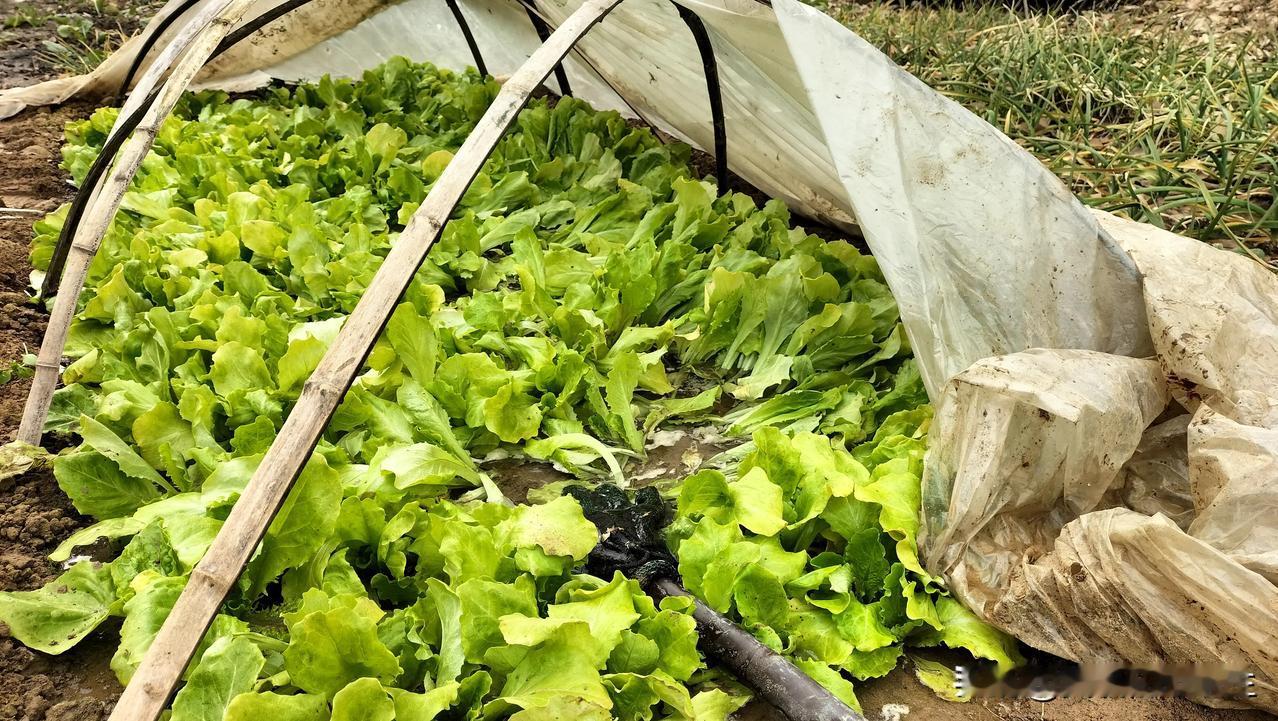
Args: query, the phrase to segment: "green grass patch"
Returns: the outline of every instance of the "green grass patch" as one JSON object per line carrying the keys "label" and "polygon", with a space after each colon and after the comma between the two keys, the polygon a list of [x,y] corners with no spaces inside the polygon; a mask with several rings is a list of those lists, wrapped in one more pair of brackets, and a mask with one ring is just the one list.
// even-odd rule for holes
{"label": "green grass patch", "polygon": [[1278,253],[1278,213],[1272,204],[1278,180],[1275,141],[1278,137],[1278,104],[1274,92],[1278,76],[1278,54],[1260,49],[1250,36],[1200,37],[1174,28],[1165,18],[1131,14],[1026,14],[1000,7],[902,8],[883,4],[861,5],[838,4],[821,8],[876,45],[912,73],[1001,129],[1057,173],[1085,203],[1263,259],[1273,267]]}

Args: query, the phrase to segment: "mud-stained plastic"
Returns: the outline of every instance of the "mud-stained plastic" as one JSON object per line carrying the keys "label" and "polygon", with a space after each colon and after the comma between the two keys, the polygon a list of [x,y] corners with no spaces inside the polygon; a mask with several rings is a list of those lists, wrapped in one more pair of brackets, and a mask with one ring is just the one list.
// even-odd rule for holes
{"label": "mud-stained plastic", "polygon": [[[1278,712],[1278,586],[1278,279],[1242,256],[1085,208],[1041,164],[990,125],[928,88],[844,26],[798,0],[678,0],[705,23],[719,71],[730,170],[794,210],[864,236],[899,303],[904,324],[937,412],[925,474],[924,551],[930,571],[946,576],[956,595],[980,614],[1034,646],[1074,659],[1210,663],[1257,673],[1256,705]],[[243,90],[274,80],[313,80],[325,74],[354,77],[397,54],[461,70],[474,60],[448,4],[437,0],[318,0],[285,16],[217,59],[198,79],[202,87]],[[574,94],[600,108],[617,110],[705,150],[715,145],[702,59],[689,29],[669,0],[625,0],[563,63]],[[513,0],[458,0],[489,70],[499,78],[514,72],[540,42],[523,3]],[[29,106],[114,94],[141,43],[134,39],[90,75],[0,92],[0,119]],[[552,27],[569,15],[581,0],[527,0]],[[256,17],[284,0],[261,0],[245,17]]]}
{"label": "mud-stained plastic", "polygon": [[928,569],[946,576],[956,596],[987,619],[1031,645],[1071,659],[1202,665],[1256,673],[1254,706],[1278,710],[1278,519],[1278,278],[1250,259],[1137,223],[1101,215],[1100,224],[1131,254],[1142,274],[1143,296],[1157,355],[1147,360],[1068,350],[1033,350],[980,361],[950,380],[939,397],[924,475],[923,545]]}
{"label": "mud-stained plastic", "polygon": [[1103,218],[1137,263],[1143,275],[1145,301],[1157,355],[1175,397],[1195,414],[1187,429],[1188,476],[1195,514],[1187,532],[1224,552],[1240,564],[1278,584],[1278,277],[1251,260],[1143,224]]}

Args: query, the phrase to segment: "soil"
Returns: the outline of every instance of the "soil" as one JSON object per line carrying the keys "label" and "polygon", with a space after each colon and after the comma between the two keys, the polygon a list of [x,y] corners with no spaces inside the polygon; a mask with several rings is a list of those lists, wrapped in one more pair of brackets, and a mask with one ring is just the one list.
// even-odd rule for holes
{"label": "soil", "polygon": [[1253,44],[1272,49],[1275,35],[1278,31],[1278,0],[1178,0],[1172,3],[1165,0],[1143,0],[1135,4],[1135,9],[1143,14],[1166,17],[1170,24],[1201,35],[1236,35],[1251,36]]}
{"label": "soil", "polygon": [[[72,194],[59,165],[63,126],[67,121],[85,116],[92,108],[71,106],[57,109],[33,109],[0,124],[0,243],[0,367],[6,368],[37,348],[45,325],[45,313],[28,301],[29,251],[36,214],[54,210]],[[95,721],[108,713],[118,687],[107,666],[115,645],[116,628],[103,628],[65,655],[54,657],[29,650],[7,636],[0,624],[0,721]],[[0,490],[0,590],[26,590],[38,588],[62,571],[46,557],[61,540],[89,522],[77,514],[46,469],[15,478],[9,488]],[[8,440],[16,429],[30,382],[25,379],[14,379],[0,386],[0,438]]]}
{"label": "soil", "polygon": [[866,718],[870,721],[1194,721],[1265,721],[1274,718],[1260,711],[1209,709],[1180,698],[1158,699],[1089,698],[1061,699],[1043,703],[1026,700],[975,699],[966,703],[953,703],[942,700],[916,680],[912,672],[905,668],[898,668],[886,677],[859,685],[856,690]]}

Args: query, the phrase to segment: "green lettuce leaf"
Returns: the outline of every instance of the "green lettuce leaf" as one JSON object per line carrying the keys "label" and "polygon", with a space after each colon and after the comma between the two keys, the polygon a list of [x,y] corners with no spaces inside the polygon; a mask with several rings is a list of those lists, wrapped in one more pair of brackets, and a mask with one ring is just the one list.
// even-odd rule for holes
{"label": "green lettuce leaf", "polygon": [[0,592],[0,619],[8,628],[11,635],[29,647],[49,654],[59,654],[69,649],[111,615],[116,601],[116,590],[108,567],[82,560],[43,588],[25,592]]}

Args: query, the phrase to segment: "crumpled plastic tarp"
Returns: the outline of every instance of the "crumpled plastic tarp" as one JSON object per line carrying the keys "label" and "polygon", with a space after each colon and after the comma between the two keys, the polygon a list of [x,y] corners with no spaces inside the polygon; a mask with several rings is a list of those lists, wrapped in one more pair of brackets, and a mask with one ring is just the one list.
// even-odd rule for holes
{"label": "crumpled plastic tarp", "polygon": [[1199,665],[1206,669],[1248,670],[1257,674],[1254,705],[1278,710],[1278,472],[1278,277],[1249,259],[1145,225],[1101,215],[1101,222],[1138,263],[1156,358],[1137,359],[1086,351],[1035,349],[980,361],[950,380],[936,401],[937,415],[923,476],[925,565],[948,578],[953,592],[975,611],[1031,645],[1072,659]]}
{"label": "crumpled plastic tarp", "polygon": [[[988,619],[1033,645],[1072,659],[1211,663],[1258,673],[1257,705],[1278,711],[1278,400],[1278,280],[1252,261],[1157,229],[1086,210],[1049,171],[997,130],[912,77],[847,28],[798,0],[679,0],[706,25],[719,67],[731,170],[798,212],[863,235],[899,301],[904,324],[937,410],[925,477],[924,549],[929,569],[946,576],[957,596]],[[243,90],[267,81],[356,75],[396,54],[459,69],[475,62],[449,9],[441,0],[318,0],[272,24],[210,65],[198,85]],[[670,0],[624,0],[564,62],[573,93],[598,107],[615,109],[705,150],[714,146],[703,66],[693,38]],[[540,42],[523,5],[515,0],[458,0],[492,75],[509,76]],[[134,40],[90,75],[0,93],[0,119],[31,105],[114,93],[139,46]],[[537,0],[529,4],[553,26],[574,10],[581,0]],[[245,17],[256,17],[282,0],[260,0]]]}

